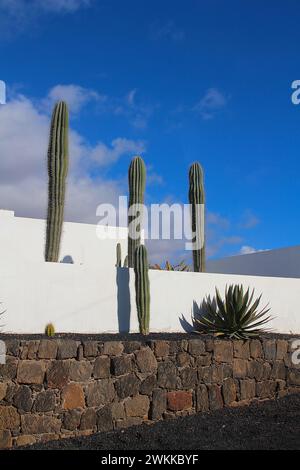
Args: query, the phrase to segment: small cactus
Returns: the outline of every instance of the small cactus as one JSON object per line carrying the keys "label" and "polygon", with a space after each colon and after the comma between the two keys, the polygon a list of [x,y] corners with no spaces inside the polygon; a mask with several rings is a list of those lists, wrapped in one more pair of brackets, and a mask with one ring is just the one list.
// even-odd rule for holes
{"label": "small cactus", "polygon": [[49,325],[48,323],[45,329],[45,332],[46,336],[51,337],[53,337],[55,334],[55,330],[54,325],[50,323]]}
{"label": "small cactus", "polygon": [[135,277],[135,281],[136,301],[139,325],[140,333],[144,335],[149,334],[150,314],[150,297],[149,270],[148,266],[147,251],[145,245],[141,245],[136,248],[135,255],[134,265]]}
{"label": "small cactus", "polygon": [[[138,156],[133,158],[130,165],[128,174],[129,190],[129,209],[133,206],[140,205],[141,212],[144,201],[144,196],[146,177],[146,169],[144,161],[141,157]],[[140,238],[141,227],[137,219],[138,219],[137,214],[128,214],[128,266],[132,268],[134,264],[135,249],[141,244],[141,236]],[[142,215],[141,213],[139,219]]]}
{"label": "small cactus", "polygon": [[199,163],[196,162],[191,165],[189,172],[189,200],[191,207],[191,217],[192,231],[194,235],[193,243],[196,243],[196,249],[193,250],[193,263],[195,272],[205,272],[205,230],[204,211],[205,197],[203,177],[203,170]]}
{"label": "small cactus", "polygon": [[128,268],[128,256],[127,254],[124,260],[123,267]]}
{"label": "small cactus", "polygon": [[54,262],[58,262],[59,253],[63,222],[65,195],[65,186],[68,169],[68,162],[69,158],[68,151],[68,111],[66,103],[59,102],[55,105],[52,116],[48,152],[48,175],[49,179],[48,188],[48,206],[46,234],[45,261]]}

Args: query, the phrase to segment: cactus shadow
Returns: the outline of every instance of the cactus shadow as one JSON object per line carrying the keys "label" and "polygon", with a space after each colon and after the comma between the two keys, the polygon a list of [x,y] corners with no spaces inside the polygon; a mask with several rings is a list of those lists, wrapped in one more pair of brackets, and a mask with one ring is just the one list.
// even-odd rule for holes
{"label": "cactus shadow", "polygon": [[116,267],[117,297],[117,308],[119,332],[122,333],[130,333],[130,314],[131,308],[129,280],[130,282],[129,272],[129,268]]}
{"label": "cactus shadow", "polygon": [[188,333],[194,332],[196,331],[195,324],[195,319],[199,319],[207,313],[208,309],[208,302],[214,304],[215,304],[215,299],[212,300],[210,296],[209,296],[205,299],[199,304],[194,300],[191,315],[191,321],[188,321],[182,313],[181,317],[179,319],[181,325],[184,331]]}

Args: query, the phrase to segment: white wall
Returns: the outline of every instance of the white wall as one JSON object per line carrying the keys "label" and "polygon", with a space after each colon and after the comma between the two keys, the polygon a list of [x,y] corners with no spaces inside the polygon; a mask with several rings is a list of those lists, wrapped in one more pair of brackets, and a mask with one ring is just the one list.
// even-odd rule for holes
{"label": "white wall", "polygon": [[291,247],[266,251],[243,255],[239,255],[215,260],[208,260],[206,264],[206,271],[213,273],[224,273],[264,276],[271,276],[296,278],[300,278],[300,245]]}
{"label": "white wall", "polygon": [[[138,328],[135,300],[134,279],[133,269],[115,268],[117,238],[113,240],[98,240],[95,225],[65,223],[61,256],[72,255],[75,264],[53,263],[44,263],[43,258],[45,221],[19,218],[0,210],[0,299],[2,306],[6,311],[0,320],[3,332],[20,333],[42,333],[47,323],[52,322],[57,332],[96,333],[127,331],[136,332]],[[224,292],[225,284],[238,283],[255,288],[257,295],[263,293],[262,303],[270,302],[271,313],[275,318],[270,325],[275,331],[285,333],[300,333],[300,320],[299,303],[300,279],[223,274],[173,272],[150,270],[151,294],[151,321],[150,326],[152,331],[171,332],[184,331],[180,320],[184,317],[189,323],[193,309],[193,302],[200,303],[207,294],[214,294],[215,285]],[[124,256],[126,252],[126,229],[123,229],[121,242]],[[112,227],[99,230],[113,231]]]}

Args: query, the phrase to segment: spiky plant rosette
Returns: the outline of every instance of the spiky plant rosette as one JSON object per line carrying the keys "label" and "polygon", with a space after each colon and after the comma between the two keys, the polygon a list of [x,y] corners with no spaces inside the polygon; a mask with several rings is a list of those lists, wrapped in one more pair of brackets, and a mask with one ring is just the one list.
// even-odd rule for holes
{"label": "spiky plant rosette", "polygon": [[225,299],[223,300],[218,289],[214,289],[216,294],[214,298],[207,297],[204,303],[204,313],[199,318],[194,316],[193,321],[194,327],[196,332],[210,334],[217,336],[224,336],[237,339],[248,339],[269,331],[262,328],[272,317],[266,316],[270,309],[267,305],[260,310],[259,307],[262,295],[253,301],[254,293],[254,288],[251,293],[249,287],[245,293],[242,285],[231,285],[225,288]]}

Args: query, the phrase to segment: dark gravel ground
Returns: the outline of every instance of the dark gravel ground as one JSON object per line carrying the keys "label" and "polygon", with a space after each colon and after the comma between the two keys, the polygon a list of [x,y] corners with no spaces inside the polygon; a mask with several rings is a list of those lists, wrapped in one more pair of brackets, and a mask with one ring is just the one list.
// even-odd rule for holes
{"label": "dark gravel ground", "polygon": [[152,425],[143,425],[106,433],[100,433],[86,437],[54,441],[25,448],[27,449],[88,450],[205,450],[284,450],[300,450],[300,394],[289,396],[278,400],[261,402],[247,407],[229,408],[162,422]]}
{"label": "dark gravel ground", "polygon": [[[89,334],[57,333],[52,339],[71,339],[79,341],[86,341],[90,340],[97,341],[134,341],[147,342],[153,340],[185,340],[199,338],[203,339],[213,337],[209,335],[198,334],[193,332],[189,333],[151,333],[145,336],[138,333],[100,334]],[[0,333],[0,340],[9,340],[13,339],[20,340],[29,340],[50,339],[44,334],[25,334],[21,335],[15,334],[8,334]],[[289,335],[289,334],[266,333],[258,337],[261,339],[285,339],[298,338],[300,335],[298,334]]]}

